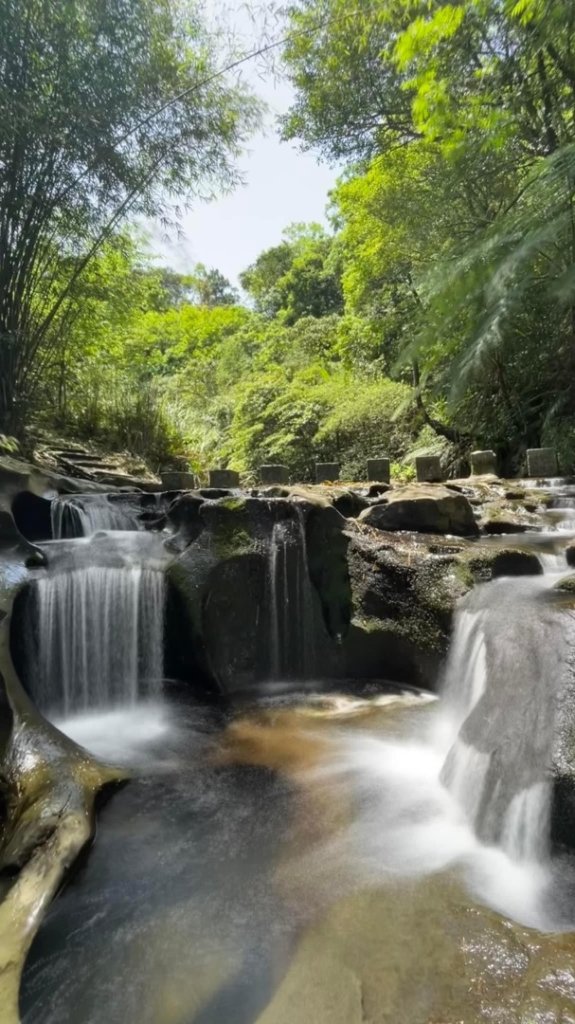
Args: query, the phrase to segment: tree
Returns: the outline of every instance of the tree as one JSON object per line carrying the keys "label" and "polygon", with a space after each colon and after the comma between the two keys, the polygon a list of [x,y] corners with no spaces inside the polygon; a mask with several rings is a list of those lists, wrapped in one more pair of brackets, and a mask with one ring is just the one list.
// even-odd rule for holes
{"label": "tree", "polygon": [[302,317],[319,317],[343,311],[343,297],[341,285],[341,270],[333,237],[327,234],[320,225],[306,225],[293,225],[284,232],[284,239],[281,244],[263,252],[252,265],[240,275],[240,284],[254,300],[257,310],[270,317],[280,315],[286,324],[291,325]]}
{"label": "tree", "polygon": [[191,291],[191,296],[197,304],[209,307],[216,307],[237,305],[239,301],[239,294],[232,286],[227,278],[216,268],[207,269],[202,263],[198,263],[188,279]]}
{"label": "tree", "polygon": [[197,9],[171,0],[65,0],[0,0],[0,117],[3,127],[0,143],[0,425],[11,432],[21,424],[35,396],[41,377],[66,329],[71,292],[95,252],[128,213],[159,214],[171,198],[185,197],[233,179],[232,161],[258,113],[255,105],[242,88],[230,86],[216,71],[216,54],[203,30]]}
{"label": "tree", "polygon": [[462,0],[458,2],[391,0],[383,6],[361,2],[351,10],[338,0],[300,0],[291,7],[291,32],[284,56],[296,91],[296,101],[284,125],[284,134],[320,148],[324,156],[354,160],[336,194],[346,304],[380,331],[381,354],[388,366],[413,364],[417,396],[430,391],[468,445],[495,446],[513,468],[525,444],[575,435],[575,194],[575,52],[572,47],[575,12],[569,0]]}

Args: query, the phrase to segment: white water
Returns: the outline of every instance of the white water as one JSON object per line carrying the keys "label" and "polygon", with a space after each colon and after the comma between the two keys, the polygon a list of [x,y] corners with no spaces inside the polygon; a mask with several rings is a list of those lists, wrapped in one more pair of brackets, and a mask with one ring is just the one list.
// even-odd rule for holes
{"label": "white water", "polygon": [[93,711],[56,719],[54,724],[77,743],[104,760],[133,765],[151,748],[168,734],[173,726],[166,703],[155,700],[141,701],[137,706],[121,706],[114,710]]}
{"label": "white water", "polygon": [[110,500],[107,494],[69,495],[54,498],[51,503],[51,517],[53,537],[57,538],[89,536],[99,530],[135,531],[141,528],[139,517],[141,510],[128,498],[117,500]]}
{"label": "white water", "polygon": [[65,715],[74,711],[108,707],[121,703],[136,703],[140,697],[155,695],[160,691],[163,674],[163,628],[164,578],[161,572],[140,567],[118,568],[92,566],[72,570],[38,580],[37,588],[38,630],[38,681],[35,696],[41,709],[58,710]]}
{"label": "white water", "polygon": [[296,508],[296,518],[280,520],[273,525],[269,548],[268,563],[269,567],[268,574],[270,613],[270,676],[273,681],[295,678],[299,680],[313,679],[315,672],[315,661],[314,599],[308,569],[305,524],[301,510]]}
{"label": "white water", "polygon": [[[419,878],[447,870],[458,871],[477,898],[499,912],[525,925],[543,930],[559,930],[572,926],[574,914],[567,921],[564,909],[557,914],[548,900],[552,881],[549,865],[524,856],[524,849],[514,847],[517,837],[523,834],[521,825],[512,820],[523,812],[514,804],[508,819],[514,838],[506,848],[482,841],[475,832],[469,813],[473,808],[462,806],[458,794],[447,789],[440,780],[446,749],[437,741],[437,730],[433,726],[426,736],[408,734],[395,740],[384,738],[372,732],[340,737],[331,757],[314,774],[327,791],[339,789],[345,781],[353,781],[358,793],[356,818],[349,829],[312,854],[302,869],[311,873],[321,867],[329,876],[345,864],[353,864],[353,874],[363,883],[397,885],[402,879]],[[442,714],[438,704],[434,711]]]}
{"label": "white water", "polygon": [[135,704],[142,699],[159,696],[162,687],[165,586],[164,567],[166,555],[159,538],[151,533],[97,533],[93,538],[49,542],[42,546],[48,560],[48,571],[40,570],[33,584],[28,635],[36,637],[36,643],[29,652],[28,679],[34,698],[41,710],[58,716]]}

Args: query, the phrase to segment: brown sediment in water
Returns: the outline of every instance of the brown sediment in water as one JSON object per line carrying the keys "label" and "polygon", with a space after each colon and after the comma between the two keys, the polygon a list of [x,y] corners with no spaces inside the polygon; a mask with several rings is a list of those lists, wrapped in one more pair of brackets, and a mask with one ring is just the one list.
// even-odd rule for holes
{"label": "brown sediment in water", "polygon": [[223,763],[249,764],[265,767],[292,775],[315,766],[326,756],[329,739],[319,734],[314,724],[307,722],[293,709],[279,712],[260,712],[232,722],[224,734],[220,748],[215,753],[216,762]]}

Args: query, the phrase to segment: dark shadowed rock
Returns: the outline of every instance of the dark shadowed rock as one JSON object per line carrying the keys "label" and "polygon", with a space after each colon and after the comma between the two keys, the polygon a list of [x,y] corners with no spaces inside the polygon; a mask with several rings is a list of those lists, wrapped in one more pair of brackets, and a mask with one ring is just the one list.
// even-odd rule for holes
{"label": "dark shadowed rock", "polygon": [[371,483],[367,492],[368,497],[371,498],[384,494],[390,490],[391,490],[391,484],[383,482]]}
{"label": "dark shadowed rock", "polygon": [[361,495],[356,492],[348,490],[345,490],[334,494],[333,501],[333,506],[344,518],[355,518],[359,516],[363,510],[369,507],[369,502]]}
{"label": "dark shadowed rock", "polygon": [[543,575],[543,567],[537,555],[532,552],[510,549],[506,549],[497,553],[492,561],[492,577],[516,576],[531,575]]}

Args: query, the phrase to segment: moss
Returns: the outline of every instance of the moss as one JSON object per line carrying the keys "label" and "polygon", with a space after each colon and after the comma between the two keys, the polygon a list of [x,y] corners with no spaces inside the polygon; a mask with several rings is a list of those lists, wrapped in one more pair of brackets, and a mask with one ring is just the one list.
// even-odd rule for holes
{"label": "moss", "polygon": [[228,528],[223,524],[219,524],[218,528],[213,537],[213,542],[216,553],[220,560],[226,560],[241,554],[247,554],[255,550],[257,546],[247,530],[240,526],[230,523]]}
{"label": "moss", "polygon": [[409,642],[410,646],[420,650],[444,653],[445,647],[445,635],[432,616],[420,613],[411,618],[399,620],[391,618],[381,619],[357,615],[355,615],[351,623],[369,635],[382,634],[393,635]]}
{"label": "moss", "polygon": [[556,589],[569,594],[575,594],[575,573],[564,577],[555,584],[555,589]]}
{"label": "moss", "polygon": [[476,576],[470,560],[462,559],[458,559],[454,567],[454,572],[461,585],[467,590],[471,589],[475,583],[477,578]]}
{"label": "moss", "polygon": [[234,511],[244,510],[246,507],[246,499],[242,497],[237,497],[231,496],[220,499],[218,503],[220,508],[223,508],[229,511]]}

